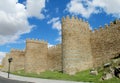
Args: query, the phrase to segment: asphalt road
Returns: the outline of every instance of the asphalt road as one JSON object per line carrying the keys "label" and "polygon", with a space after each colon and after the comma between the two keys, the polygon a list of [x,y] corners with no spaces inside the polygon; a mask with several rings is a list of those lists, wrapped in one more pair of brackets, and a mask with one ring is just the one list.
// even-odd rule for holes
{"label": "asphalt road", "polygon": [[1,77],[0,78],[0,83],[31,83],[29,82],[25,82],[19,81],[8,79]]}

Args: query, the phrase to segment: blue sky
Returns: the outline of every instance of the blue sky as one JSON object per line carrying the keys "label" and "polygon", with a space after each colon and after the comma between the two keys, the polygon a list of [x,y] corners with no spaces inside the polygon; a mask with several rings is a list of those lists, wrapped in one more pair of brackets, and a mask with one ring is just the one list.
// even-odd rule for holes
{"label": "blue sky", "polygon": [[0,45],[0,62],[5,53],[10,51],[11,48],[21,49],[21,50],[25,48],[25,42],[27,38],[30,38],[43,40],[48,41],[48,45],[50,46],[55,45],[59,43],[61,43],[61,20],[64,15],[64,17],[67,15],[72,16],[76,16],[85,20],[86,21],[88,21],[90,25],[90,29],[94,30],[95,28],[99,28],[99,26],[103,26],[104,28],[104,24],[109,24],[110,22],[120,18],[120,0],[0,0]]}

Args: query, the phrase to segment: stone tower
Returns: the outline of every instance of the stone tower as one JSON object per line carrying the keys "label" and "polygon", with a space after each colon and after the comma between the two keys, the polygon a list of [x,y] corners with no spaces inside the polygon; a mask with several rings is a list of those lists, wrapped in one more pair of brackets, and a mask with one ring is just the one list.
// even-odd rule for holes
{"label": "stone tower", "polygon": [[92,67],[93,66],[91,48],[90,41],[90,32],[88,23],[83,21],[79,19],[74,17],[70,18],[69,17],[68,15],[67,17],[62,19],[62,51],[63,59],[62,57],[63,61],[63,72],[66,73],[71,74],[71,75],[76,73],[77,72],[84,70],[85,70]]}
{"label": "stone tower", "polygon": [[47,68],[47,59],[48,49],[47,42],[44,41],[34,40],[27,39],[26,44],[25,59],[25,71],[29,73],[31,72],[35,73],[39,73],[45,71]]}
{"label": "stone tower", "polygon": [[24,51],[23,50],[13,49],[12,49],[9,54],[10,58],[12,58],[11,66],[11,70],[12,72],[20,70],[23,70],[24,68],[24,58],[25,60]]}
{"label": "stone tower", "polygon": [[6,55],[3,59],[2,62],[3,68],[0,70],[7,72],[8,70],[8,65],[9,53],[6,53]]}

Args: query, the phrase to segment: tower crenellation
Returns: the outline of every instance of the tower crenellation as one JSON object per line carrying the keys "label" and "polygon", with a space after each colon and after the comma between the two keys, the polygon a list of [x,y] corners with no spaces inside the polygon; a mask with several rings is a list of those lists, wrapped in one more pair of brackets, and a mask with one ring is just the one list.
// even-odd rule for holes
{"label": "tower crenellation", "polygon": [[36,39],[27,39],[26,42],[29,43],[42,43],[47,44],[47,41]]}
{"label": "tower crenellation", "polygon": [[108,24],[105,24],[105,28],[108,28]]}
{"label": "tower crenellation", "polygon": [[[88,23],[82,20],[75,20],[77,19],[73,17],[70,19],[71,18],[67,16],[65,20],[66,21],[62,21],[62,46],[63,62],[63,72],[70,74],[75,74],[75,73],[80,71],[83,70],[88,69],[86,68],[91,66],[92,68],[92,62],[91,58],[92,59],[90,42],[89,43],[90,39],[90,31]],[[86,67],[82,68],[83,65],[84,64],[86,64]],[[89,62],[88,64],[86,61],[89,61]],[[87,57],[89,57],[89,60],[88,59]],[[84,58],[85,57],[87,58]],[[83,64],[82,63],[83,61]]]}
{"label": "tower crenellation", "polygon": [[47,61],[48,47],[48,43],[46,41],[35,39],[27,39],[26,42],[25,58],[25,71],[28,72],[32,72],[39,73],[45,71],[47,68]]}
{"label": "tower crenellation", "polygon": [[110,26],[113,26],[115,24],[112,22],[110,22]]}
{"label": "tower crenellation", "polygon": [[[10,53],[6,54],[6,56],[3,61],[3,64],[6,65],[6,60],[8,63],[8,58],[11,57],[13,58],[13,62],[11,65],[12,69],[10,70],[14,70],[14,71],[22,68],[25,69],[26,72],[33,73],[39,73],[47,70],[56,71],[63,71],[64,73],[71,74],[71,75],[76,73],[93,67],[97,67],[105,63],[115,56],[115,54],[120,54],[120,29],[120,20],[116,19],[118,20],[113,21],[108,24],[104,24],[106,25],[104,27],[100,26],[96,30],[96,27],[93,31],[89,29],[89,23],[86,21],[80,18],[72,16],[73,17],[67,16],[62,18],[62,43],[48,48],[48,42],[43,40],[35,39],[27,39],[26,42],[26,46],[25,50],[13,49],[11,49]],[[5,68],[6,69],[7,69],[7,65]]]}

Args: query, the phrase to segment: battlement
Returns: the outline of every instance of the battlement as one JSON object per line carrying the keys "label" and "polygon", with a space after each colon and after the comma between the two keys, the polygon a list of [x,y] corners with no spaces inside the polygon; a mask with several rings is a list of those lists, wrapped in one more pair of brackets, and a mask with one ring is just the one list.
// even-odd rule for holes
{"label": "battlement", "polygon": [[24,50],[14,49],[12,48],[10,52],[26,52]]}
{"label": "battlement", "polygon": [[65,23],[67,22],[68,24],[69,22],[76,23],[84,23],[88,24],[88,22],[83,20],[83,19],[80,18],[80,19],[77,17],[71,16],[73,17],[71,17],[67,15],[67,16],[62,18],[62,23],[66,22]]}
{"label": "battlement", "polygon": [[53,46],[49,48],[47,49],[49,50],[59,48],[61,47],[61,44],[58,44]]}
{"label": "battlement", "polygon": [[95,33],[99,32],[104,31],[111,28],[120,28],[116,26],[120,25],[120,20],[115,20],[114,22],[112,21],[111,20],[110,24],[105,24],[104,27],[100,26],[97,30],[96,28],[92,31]]}
{"label": "battlement", "polygon": [[47,44],[47,41],[36,39],[27,39],[26,42],[29,43],[40,43]]}

